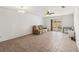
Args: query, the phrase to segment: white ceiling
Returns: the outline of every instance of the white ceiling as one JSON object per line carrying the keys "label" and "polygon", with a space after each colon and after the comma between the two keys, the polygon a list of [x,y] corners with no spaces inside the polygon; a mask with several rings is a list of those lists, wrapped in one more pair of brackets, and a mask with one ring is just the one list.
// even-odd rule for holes
{"label": "white ceiling", "polygon": [[[28,12],[38,15],[45,17],[47,17],[46,14],[47,11],[49,10],[53,11],[52,10],[56,13],[55,14],[50,16],[58,16],[63,15],[72,14],[74,10],[75,7],[73,6],[66,6],[66,8],[62,8],[59,6],[24,6],[23,10],[24,9],[27,13]],[[14,10],[19,10],[20,9],[19,6],[4,6],[4,8],[6,8]],[[48,17],[49,17],[49,16],[48,15]]]}

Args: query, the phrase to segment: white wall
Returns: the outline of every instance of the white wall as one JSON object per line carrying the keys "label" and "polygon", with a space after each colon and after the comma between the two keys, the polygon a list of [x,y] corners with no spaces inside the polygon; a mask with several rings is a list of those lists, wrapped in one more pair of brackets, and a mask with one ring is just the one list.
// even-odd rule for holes
{"label": "white wall", "polygon": [[29,13],[23,14],[17,12],[13,10],[6,9],[2,8],[0,8],[0,42],[3,41],[17,37],[21,36],[32,33],[32,26],[35,25],[43,24],[42,18],[39,16],[34,15]]}
{"label": "white wall", "polygon": [[77,7],[75,8],[74,17],[74,24],[76,37],[76,40],[78,48],[79,48],[79,7]]}
{"label": "white wall", "polygon": [[56,20],[56,19],[62,21],[62,27],[70,27],[74,26],[74,22],[72,21],[74,21],[73,16],[73,14],[69,14],[69,15],[58,16],[52,17],[48,17],[44,18],[44,21],[45,27],[46,25],[49,29],[51,27],[50,22],[51,19]]}
{"label": "white wall", "polygon": [[72,18],[74,18],[73,14],[69,14],[71,15],[66,15],[62,16],[62,26],[65,27],[73,27],[74,25],[74,19]]}

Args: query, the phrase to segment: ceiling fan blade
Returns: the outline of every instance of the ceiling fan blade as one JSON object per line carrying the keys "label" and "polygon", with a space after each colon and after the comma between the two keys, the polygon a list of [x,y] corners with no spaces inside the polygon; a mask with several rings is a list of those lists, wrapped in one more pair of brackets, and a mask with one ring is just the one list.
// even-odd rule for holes
{"label": "ceiling fan blade", "polygon": [[47,11],[46,14],[47,15],[51,15],[56,13],[52,12]]}

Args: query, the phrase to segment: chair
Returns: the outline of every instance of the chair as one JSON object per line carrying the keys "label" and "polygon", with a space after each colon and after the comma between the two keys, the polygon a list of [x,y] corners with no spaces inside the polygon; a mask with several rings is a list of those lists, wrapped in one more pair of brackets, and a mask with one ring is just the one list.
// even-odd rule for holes
{"label": "chair", "polygon": [[44,28],[43,25],[34,25],[32,29],[32,33],[35,34],[40,34],[48,31],[46,31],[47,29],[48,28]]}

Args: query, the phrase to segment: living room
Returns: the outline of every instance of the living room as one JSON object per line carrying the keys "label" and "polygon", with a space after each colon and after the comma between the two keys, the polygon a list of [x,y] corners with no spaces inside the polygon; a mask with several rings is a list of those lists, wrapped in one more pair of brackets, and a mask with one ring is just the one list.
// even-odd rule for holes
{"label": "living room", "polygon": [[[0,7],[0,28],[1,26],[0,31],[0,51],[18,51],[16,52],[21,51],[30,51],[28,52],[33,51],[33,52],[35,51],[42,52],[47,51],[51,52],[49,51],[78,51],[79,42],[78,41],[78,32],[77,34],[78,29],[78,25],[77,20],[73,20],[76,19],[77,19],[76,13],[78,12],[77,7],[69,6],[70,7],[66,6],[50,6],[52,7],[48,6],[33,6],[35,7],[29,6],[3,6],[5,7]],[[56,43],[57,45],[53,46],[52,47],[52,43]],[[36,26],[35,30],[33,32],[33,26]],[[38,28],[39,25],[43,25],[42,26]],[[44,30],[39,30],[41,28]],[[66,39],[68,43],[64,43],[66,42]],[[76,7],[76,11],[74,11],[75,9]],[[53,42],[49,42],[52,41],[53,38]],[[59,41],[59,45],[57,44]],[[76,25],[73,24],[77,23],[76,24]],[[76,28],[77,30],[77,31],[75,30]],[[77,33],[76,35],[74,34]],[[74,37],[76,36],[77,38]],[[47,39],[48,39],[50,40],[46,40]],[[56,47],[59,46],[61,47]],[[74,27],[75,25],[75,29]],[[63,40],[64,38],[64,42]],[[13,41],[13,45],[12,43]],[[10,45],[11,43],[11,47]],[[38,46],[39,44],[39,48]],[[51,36],[52,35],[54,36]],[[46,38],[43,38],[44,37]],[[12,49],[13,48],[15,49]]]}

